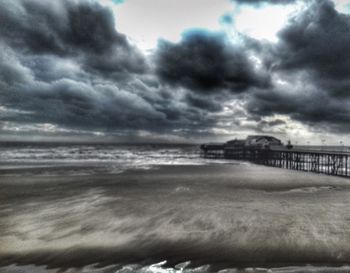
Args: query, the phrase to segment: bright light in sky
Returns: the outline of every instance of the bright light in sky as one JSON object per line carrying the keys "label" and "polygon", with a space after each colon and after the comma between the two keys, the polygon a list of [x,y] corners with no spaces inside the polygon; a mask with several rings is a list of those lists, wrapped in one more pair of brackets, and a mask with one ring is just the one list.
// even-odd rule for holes
{"label": "bright light in sky", "polygon": [[159,38],[163,38],[167,40],[175,42],[179,40],[183,31],[192,28],[202,28],[212,30],[216,30],[220,29],[220,17],[228,11],[232,10],[232,4],[227,0],[193,0],[189,1],[167,0],[127,0],[123,3],[117,5],[113,4],[112,0],[100,0],[109,6],[114,5],[113,9],[116,14],[116,26],[117,30],[128,35],[141,49],[146,50],[155,48]]}
{"label": "bright light in sky", "polygon": [[257,39],[265,39],[274,42],[277,40],[276,34],[286,23],[290,14],[298,8],[300,8],[299,4],[289,5],[269,5],[253,6],[245,5],[239,6],[234,4],[228,0],[193,0],[189,1],[167,0],[128,0],[122,1],[104,0],[100,0],[100,2],[110,7],[115,12],[116,18],[116,27],[118,31],[124,33],[141,49],[145,51],[154,49],[157,45],[158,39],[162,38],[176,43],[181,37],[181,33],[188,29],[195,28],[199,28],[211,30],[222,30],[227,31],[228,27],[220,22],[223,15],[231,15],[233,19],[233,25],[229,27],[231,31],[238,31]]}
{"label": "bright light in sky", "polygon": [[334,0],[334,1],[336,5],[337,10],[344,13],[349,13],[350,11],[350,0]]}
{"label": "bright light in sky", "polygon": [[296,9],[296,5],[288,5],[284,6],[280,5],[274,6],[266,6],[257,8],[253,6],[244,6],[239,8],[237,13],[234,15],[234,23],[236,28],[239,32],[244,33],[254,38],[259,39],[264,39],[268,40],[272,42],[276,42],[277,38],[276,34],[286,23],[290,14]]}

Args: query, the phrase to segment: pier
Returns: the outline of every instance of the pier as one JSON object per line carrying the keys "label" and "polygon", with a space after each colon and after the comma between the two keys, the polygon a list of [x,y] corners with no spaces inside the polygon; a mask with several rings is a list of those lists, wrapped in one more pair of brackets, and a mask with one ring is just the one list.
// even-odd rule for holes
{"label": "pier", "polygon": [[350,177],[350,152],[315,150],[307,148],[300,149],[289,146],[285,146],[281,144],[271,143],[264,141],[262,145],[257,145],[259,143],[249,144],[249,141],[235,140],[224,144],[205,144],[201,145],[201,155],[206,158],[219,159],[228,159],[249,161],[258,164],[294,170],[318,173],[322,174],[346,177]]}

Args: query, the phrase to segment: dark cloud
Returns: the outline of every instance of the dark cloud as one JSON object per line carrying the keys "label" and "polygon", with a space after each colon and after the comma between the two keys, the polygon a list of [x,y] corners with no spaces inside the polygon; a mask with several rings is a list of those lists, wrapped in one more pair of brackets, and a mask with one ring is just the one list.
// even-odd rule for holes
{"label": "dark cloud", "polygon": [[217,112],[222,110],[222,102],[223,98],[211,97],[210,99],[207,97],[200,96],[195,94],[190,94],[189,92],[186,97],[186,102],[190,105],[197,108],[205,110],[211,112]]}
{"label": "dark cloud", "polygon": [[274,116],[276,114],[280,114],[285,115],[295,120],[316,128],[321,127],[328,131],[339,132],[350,132],[350,128],[348,125],[350,121],[350,115],[349,100],[339,100],[332,97],[325,91],[312,87],[306,85],[302,88],[299,84],[295,89],[290,85],[287,90],[285,89],[276,89],[263,92],[259,92],[250,97],[246,105],[246,109],[252,114],[258,117]]}
{"label": "dark cloud", "polygon": [[[240,35],[240,43],[234,44],[225,34],[205,31],[187,31],[178,44],[162,40],[151,58],[146,57],[136,48],[130,44],[124,35],[116,31],[112,12],[94,1],[72,1],[26,0],[10,1],[0,0],[0,132],[14,124],[21,124],[22,128],[43,128],[37,125],[51,124],[77,132],[102,131],[112,134],[123,132],[130,135],[142,130],[156,134],[177,134],[185,136],[197,136],[221,133],[229,134],[233,128],[261,132],[276,132],[287,129],[288,123],[275,115],[284,115],[313,127],[335,132],[350,132],[350,92],[350,54],[347,48],[350,43],[350,17],[336,11],[332,2],[324,0],[310,2],[310,6],[292,18],[279,34],[279,43],[273,44]],[[293,1],[245,1],[253,4],[262,3],[288,3]],[[231,18],[226,17],[226,23],[232,23]]]}
{"label": "dark cloud", "polygon": [[9,2],[0,0],[0,109],[1,113],[0,122],[4,123],[19,124],[23,128],[42,128],[38,124],[52,124],[77,131],[82,130],[98,130],[111,132],[120,131],[128,132],[142,130],[153,132],[166,132],[180,128],[184,132],[201,128],[206,128],[216,121],[207,117],[200,105],[194,106],[187,101],[186,91],[175,93],[162,85],[157,77],[148,70],[144,56],[127,41],[126,37],[115,30],[114,19],[111,11],[92,1],[62,1],[22,0]]}
{"label": "dark cloud", "polygon": [[350,71],[350,53],[347,49],[350,42],[350,16],[338,12],[335,8],[333,2],[326,0],[312,1],[307,9],[291,18],[287,26],[279,32],[279,43],[273,47],[260,44],[256,41],[254,45],[256,51],[264,52],[274,77],[285,82],[284,86],[277,85],[269,90],[256,92],[248,99],[247,110],[257,116],[272,116],[276,114],[283,114],[310,126],[326,128],[328,131],[349,132],[350,112],[350,83],[349,79]]}
{"label": "dark cloud", "polygon": [[20,83],[25,83],[31,79],[31,70],[21,65],[14,52],[9,48],[5,45],[0,42],[0,94],[6,91],[6,87]]}
{"label": "dark cloud", "polygon": [[350,42],[350,16],[342,14],[335,10],[334,3],[327,0],[315,1],[306,11],[292,19],[287,27],[282,30],[279,34],[281,41],[279,45],[279,61],[277,68],[287,71],[298,70],[306,70],[314,77],[314,81],[333,96],[342,96],[346,95],[350,96],[350,92],[343,92],[350,87],[348,79],[350,74],[350,53],[348,49]]}
{"label": "dark cloud", "polygon": [[286,122],[280,119],[274,119],[276,120],[268,121],[263,121],[262,124],[271,127],[283,125],[287,124],[286,123]]}
{"label": "dark cloud", "polygon": [[5,120],[14,122],[26,120],[32,123],[50,123],[72,128],[103,130],[124,129],[142,129],[151,127],[152,123],[161,124],[165,122],[165,114],[160,112],[155,109],[145,100],[131,92],[119,90],[112,84],[98,84],[94,85],[90,83],[79,82],[67,79],[62,79],[50,84],[42,82],[30,81],[24,84],[17,84],[8,88],[8,93],[1,95],[2,102],[4,106],[10,109],[17,108],[20,104],[20,109],[25,112],[24,116],[20,114]]}
{"label": "dark cloud", "polygon": [[3,40],[9,45],[24,54],[40,55],[45,54],[50,54],[64,57],[77,58],[86,68],[102,75],[109,75],[118,76],[127,72],[142,73],[146,68],[146,63],[141,53],[134,47],[130,45],[124,35],[116,32],[115,27],[113,14],[109,9],[105,8],[93,1],[71,1],[67,0],[59,1],[20,0],[14,2],[0,1],[0,34]]}
{"label": "dark cloud", "polygon": [[[21,128],[42,128],[38,124],[52,124],[72,130],[76,133],[80,131],[102,131],[112,134],[116,131],[134,135],[135,131],[143,130],[155,133],[167,133],[181,129],[181,134],[188,134],[188,132],[210,127],[216,122],[213,118],[206,118],[207,113],[199,107],[194,107],[185,99],[186,92],[175,94],[161,85],[155,76],[147,75],[141,75],[136,78],[118,82],[102,79],[81,69],[78,64],[68,59],[45,55],[41,56],[24,57],[9,47],[2,44],[0,58],[0,121],[15,124]],[[22,57],[29,63],[37,63],[29,68],[21,62]]]}
{"label": "dark cloud", "polygon": [[190,31],[183,35],[181,42],[176,44],[165,41],[160,42],[158,51],[156,57],[157,73],[161,78],[165,82],[175,86],[182,86],[201,93],[210,93],[219,90],[229,90],[235,93],[240,93],[252,87],[267,88],[270,84],[268,75],[256,70],[245,53],[244,48],[232,45],[223,34],[200,31]]}

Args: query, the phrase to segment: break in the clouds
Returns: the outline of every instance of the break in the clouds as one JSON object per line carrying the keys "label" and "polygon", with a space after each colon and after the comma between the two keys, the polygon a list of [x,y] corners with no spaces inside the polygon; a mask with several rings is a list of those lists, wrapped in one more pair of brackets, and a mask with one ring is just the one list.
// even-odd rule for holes
{"label": "break in the clouds", "polygon": [[[165,140],[170,141],[208,139],[222,139],[254,133],[269,133],[283,138],[292,137],[297,133],[300,138],[333,135],[350,133],[350,109],[350,55],[347,49],[350,42],[350,15],[340,12],[336,5],[329,0],[300,1],[267,1],[219,0],[215,9],[203,9],[197,0],[188,1],[186,15],[182,13],[182,30],[173,28],[176,16],[171,17],[169,7],[176,13],[181,5],[175,1],[167,0],[168,5],[151,0],[141,13],[138,9],[138,0],[115,1],[105,0],[26,0],[10,1],[0,0],[0,130],[2,139],[35,137],[51,139],[88,137],[113,140]],[[280,24],[275,40],[271,41],[267,38],[276,31],[276,24],[270,29],[261,29],[252,16],[250,21],[244,8],[236,12],[237,5],[247,6],[259,13],[270,12],[270,19],[279,18],[275,6],[287,7],[291,11]],[[136,29],[150,34],[157,43],[149,43],[146,50]],[[180,35],[178,39],[169,39],[173,34]],[[266,35],[267,39],[258,37]]]}
{"label": "break in the clouds", "polygon": [[294,3],[298,0],[232,0],[232,2],[235,2],[239,4],[251,5],[268,4],[289,4]]}

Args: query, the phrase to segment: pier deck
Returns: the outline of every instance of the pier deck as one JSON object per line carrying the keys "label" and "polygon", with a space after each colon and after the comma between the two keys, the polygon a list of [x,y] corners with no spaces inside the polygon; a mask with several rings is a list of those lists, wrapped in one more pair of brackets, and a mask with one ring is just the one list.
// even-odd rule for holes
{"label": "pier deck", "polygon": [[289,169],[309,172],[320,173],[330,175],[346,177],[350,177],[350,153],[338,151],[329,151],[306,149],[288,149],[285,147],[271,147],[266,149],[250,147],[226,147],[223,145],[201,145],[201,153],[204,158],[215,158],[241,160],[248,161],[263,165]]}

